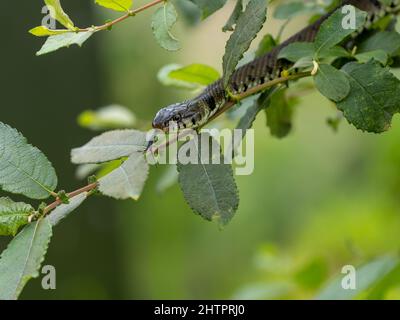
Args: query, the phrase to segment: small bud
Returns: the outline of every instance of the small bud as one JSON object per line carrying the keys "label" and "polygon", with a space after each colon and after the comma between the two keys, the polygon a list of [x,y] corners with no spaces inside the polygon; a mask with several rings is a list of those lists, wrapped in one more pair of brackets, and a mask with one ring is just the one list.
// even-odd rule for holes
{"label": "small bud", "polygon": [[47,207],[47,203],[44,202],[40,203],[40,204],[37,211],[38,211],[38,215],[42,215],[43,214],[46,207]]}
{"label": "small bud", "polygon": [[290,74],[291,73],[287,70],[283,70],[281,73],[281,77],[284,77],[285,78],[289,76]]}
{"label": "small bud", "polygon": [[58,196],[58,200],[59,198],[63,204],[69,204],[69,200],[70,200],[67,194],[64,190],[60,190],[62,191],[59,191],[57,195]]}
{"label": "small bud", "polygon": [[98,180],[96,176],[94,175],[90,175],[92,176],[89,176],[87,180],[89,184],[97,183]]}
{"label": "small bud", "polygon": [[318,61],[317,63],[314,59],[313,62],[313,67],[314,65],[312,72],[311,70],[311,75],[314,76],[316,75],[319,69],[319,66]]}

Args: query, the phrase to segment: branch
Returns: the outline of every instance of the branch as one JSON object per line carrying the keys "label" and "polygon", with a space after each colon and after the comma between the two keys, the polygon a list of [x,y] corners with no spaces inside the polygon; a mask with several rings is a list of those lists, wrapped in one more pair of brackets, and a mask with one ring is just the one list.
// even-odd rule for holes
{"label": "branch", "polygon": [[[68,199],[69,198],[72,198],[83,193],[91,191],[97,188],[98,184],[98,182],[94,182],[96,183],[92,183],[74,191],[67,194]],[[43,211],[43,214],[46,215],[63,203],[61,199],[57,198],[54,202],[45,207]]]}
{"label": "branch", "polygon": [[241,94],[231,96],[231,99],[227,101],[223,107],[209,119],[203,126],[207,125],[210,122],[235,105],[240,101],[248,97],[265,90],[276,85],[288,82],[288,81],[295,80],[311,76],[311,72],[303,72],[283,77],[277,78],[254,87]]}
{"label": "branch", "polygon": [[144,5],[143,6],[136,9],[129,10],[122,16],[116,19],[99,26],[90,27],[86,28],[79,28],[75,30],[70,31],[72,32],[82,32],[93,31],[95,32],[109,29],[115,25],[129,18],[134,16],[139,13],[148,9],[154,6],[167,1],[168,0],[155,0],[151,2]]}

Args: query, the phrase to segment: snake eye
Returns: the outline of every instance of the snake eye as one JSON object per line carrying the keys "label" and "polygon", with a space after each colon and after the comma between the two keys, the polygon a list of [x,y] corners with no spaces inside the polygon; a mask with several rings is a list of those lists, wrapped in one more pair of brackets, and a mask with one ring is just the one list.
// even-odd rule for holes
{"label": "snake eye", "polygon": [[177,122],[181,120],[181,116],[180,115],[176,115],[172,118],[174,119],[172,120]]}

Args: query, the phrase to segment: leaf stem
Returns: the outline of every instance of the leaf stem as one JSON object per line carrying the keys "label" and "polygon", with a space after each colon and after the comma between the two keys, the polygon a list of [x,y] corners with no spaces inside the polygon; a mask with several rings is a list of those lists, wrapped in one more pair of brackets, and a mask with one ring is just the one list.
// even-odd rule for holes
{"label": "leaf stem", "polygon": [[148,3],[136,9],[129,10],[122,16],[106,23],[102,25],[98,26],[91,27],[73,30],[76,32],[83,32],[92,31],[96,32],[99,31],[106,30],[123,21],[127,19],[136,15],[137,14],[163,2],[168,1],[166,0],[155,0],[153,1]]}
{"label": "leaf stem", "polygon": [[[97,188],[98,184],[98,182],[94,182],[94,183],[89,184],[81,188],[71,192],[67,194],[68,199],[69,198],[72,198],[83,193],[91,191]],[[60,205],[63,204],[62,200],[58,198],[54,201],[54,202],[45,207],[43,211],[43,215],[46,215]]]}

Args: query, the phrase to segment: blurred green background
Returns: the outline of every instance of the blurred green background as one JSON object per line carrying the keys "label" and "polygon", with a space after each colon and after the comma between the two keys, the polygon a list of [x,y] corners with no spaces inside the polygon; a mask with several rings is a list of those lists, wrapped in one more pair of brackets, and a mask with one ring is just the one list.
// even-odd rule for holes
{"label": "blurred green background", "polygon": [[[42,291],[39,278],[30,282],[21,297],[27,299],[218,299],[241,298],[314,298],[346,264],[358,265],[397,251],[400,238],[400,150],[398,143],[400,136],[400,120],[395,117],[392,129],[383,135],[364,134],[343,121],[337,134],[326,125],[326,118],[336,114],[334,107],[317,93],[303,95],[296,110],[293,133],[282,141],[271,137],[265,125],[265,117],[261,113],[255,125],[256,142],[255,171],[251,176],[236,177],[240,192],[240,207],[233,221],[223,230],[193,214],[185,202],[177,185],[159,195],[155,190],[156,182],[164,171],[164,167],[154,167],[140,202],[116,201],[99,197],[90,200],[59,226],[55,230],[45,264],[55,265],[57,272],[57,290]],[[26,33],[30,28],[40,24],[42,1],[36,0],[19,5],[9,2],[2,3],[0,20],[7,32],[3,39],[0,55],[1,71],[1,120],[21,130],[29,141],[44,151],[57,169],[61,187],[70,190],[83,184],[74,178],[75,168],[69,163],[69,150],[84,143],[97,133],[80,128],[75,121],[81,111],[115,103],[129,107],[138,117],[150,121],[158,108],[191,96],[186,92],[160,86],[156,77],[158,70],[167,63],[205,63],[220,69],[226,36],[220,31],[232,8],[232,4],[192,29],[181,20],[176,32],[184,48],[178,53],[166,52],[158,46],[152,36],[150,26],[152,9],[117,27],[111,32],[98,34],[87,42],[82,49],[70,48],[40,58],[33,55],[42,42]],[[113,14],[86,1],[74,0],[63,3],[66,10],[80,26],[102,21]],[[400,289],[399,276],[394,276],[382,284],[377,298],[398,298]],[[305,20],[299,18],[288,27],[286,34],[294,33]],[[278,31],[279,23],[271,20],[262,33]],[[0,250],[4,249],[9,239],[1,239]],[[146,1],[136,1],[136,7]]]}

